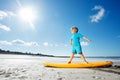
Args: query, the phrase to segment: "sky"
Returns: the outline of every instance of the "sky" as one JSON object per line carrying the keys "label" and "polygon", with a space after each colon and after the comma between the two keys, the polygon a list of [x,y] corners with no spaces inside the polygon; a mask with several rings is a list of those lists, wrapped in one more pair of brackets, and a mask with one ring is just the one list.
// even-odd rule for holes
{"label": "sky", "polygon": [[92,40],[93,41],[89,43],[82,39],[81,40],[82,49],[85,56],[120,56],[120,14],[120,1],[118,0],[66,0],[0,0],[0,49],[23,52],[30,52],[35,53],[33,54],[40,53],[54,55],[71,55],[71,46],[69,43],[70,39],[72,35],[70,31],[71,26],[75,26],[79,28],[79,33],[80,33],[86,36]]}

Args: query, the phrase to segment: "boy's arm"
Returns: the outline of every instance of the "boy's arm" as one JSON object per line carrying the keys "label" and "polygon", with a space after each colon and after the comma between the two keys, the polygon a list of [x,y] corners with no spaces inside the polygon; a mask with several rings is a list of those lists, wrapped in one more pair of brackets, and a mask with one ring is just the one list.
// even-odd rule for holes
{"label": "boy's arm", "polygon": [[72,45],[72,40],[70,40],[70,45]]}
{"label": "boy's arm", "polygon": [[89,42],[93,41],[91,40],[85,36],[83,36],[83,39]]}

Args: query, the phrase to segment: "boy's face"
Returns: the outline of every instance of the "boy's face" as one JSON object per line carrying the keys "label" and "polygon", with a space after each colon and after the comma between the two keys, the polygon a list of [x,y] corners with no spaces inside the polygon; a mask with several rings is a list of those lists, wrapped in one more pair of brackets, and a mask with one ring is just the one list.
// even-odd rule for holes
{"label": "boy's face", "polygon": [[71,30],[72,35],[73,34],[77,32],[78,31],[74,28],[72,29]]}

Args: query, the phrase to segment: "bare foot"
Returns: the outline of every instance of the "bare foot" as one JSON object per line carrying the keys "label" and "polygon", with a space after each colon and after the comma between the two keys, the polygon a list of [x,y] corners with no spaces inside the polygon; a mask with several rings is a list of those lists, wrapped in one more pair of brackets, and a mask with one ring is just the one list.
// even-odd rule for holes
{"label": "bare foot", "polygon": [[72,62],[70,61],[67,63],[70,64]]}

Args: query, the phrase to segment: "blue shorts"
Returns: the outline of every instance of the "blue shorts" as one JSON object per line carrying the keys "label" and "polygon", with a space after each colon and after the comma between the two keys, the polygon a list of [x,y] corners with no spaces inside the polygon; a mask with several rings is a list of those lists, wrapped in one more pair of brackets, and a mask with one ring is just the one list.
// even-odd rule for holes
{"label": "blue shorts", "polygon": [[78,46],[72,46],[72,53],[74,54],[78,54],[82,53],[82,49],[80,45]]}

